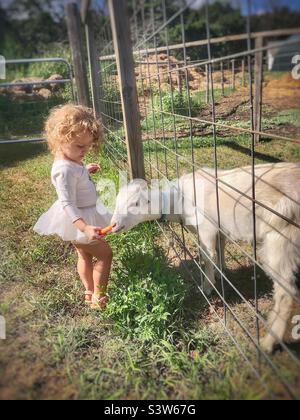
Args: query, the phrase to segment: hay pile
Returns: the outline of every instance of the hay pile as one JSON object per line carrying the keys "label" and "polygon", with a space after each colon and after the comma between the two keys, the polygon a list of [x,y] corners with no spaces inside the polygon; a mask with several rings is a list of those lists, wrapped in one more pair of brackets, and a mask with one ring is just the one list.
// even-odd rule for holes
{"label": "hay pile", "polygon": [[[180,70],[180,68],[183,64],[173,56],[168,57],[165,53],[156,55],[152,55],[147,58],[144,58],[142,64],[139,64],[136,69],[136,73],[137,83],[139,84],[143,81],[149,88],[150,82],[153,89],[159,89],[159,85],[162,90],[169,91],[171,83],[174,88],[179,88],[179,78],[181,79],[181,83],[184,84],[186,77],[185,70]],[[187,70],[188,81],[191,89],[195,89],[197,84],[201,83],[204,78],[205,81],[205,74],[197,68]],[[172,72],[168,72],[171,68]]]}
{"label": "hay pile", "polygon": [[[205,67],[201,67],[199,66],[186,69],[181,69],[183,63],[178,60],[173,56],[168,57],[168,55],[162,53],[157,55],[151,55],[147,58],[143,58],[141,63],[138,63],[135,74],[137,79],[138,87],[141,88],[143,83],[144,90],[150,90],[150,83],[153,90],[170,91],[170,87],[172,84],[173,90],[178,90],[181,85],[184,89],[186,86],[186,78],[188,81],[189,89],[192,91],[206,90],[207,82]],[[215,88],[220,90],[222,86],[222,75],[221,71],[214,71],[213,75]],[[224,85],[227,86],[232,83],[232,71],[226,69],[224,72]],[[243,75],[237,68],[236,77],[236,83],[237,85],[241,82]],[[171,68],[172,72],[168,72]]]}
{"label": "hay pile", "polygon": [[27,83],[28,85],[9,87],[0,89],[0,94],[7,96],[10,100],[15,101],[20,101],[29,99],[32,100],[46,100],[52,98],[55,93],[61,88],[61,84],[47,84],[31,85],[28,83],[38,83],[45,81],[52,81],[63,80],[62,76],[58,74],[54,74],[47,79],[44,79],[40,77],[31,77],[20,79],[16,79],[11,83]]}
{"label": "hay pile", "polygon": [[300,79],[298,80],[297,80],[293,78],[291,73],[285,73],[280,79],[276,79],[269,82],[266,87],[266,91],[271,91],[276,90],[277,92],[280,91],[281,93],[285,93],[285,97],[286,96],[290,94],[299,94],[300,92]]}
{"label": "hay pile", "polygon": [[272,106],[277,109],[292,109],[300,107],[300,80],[296,80],[292,77],[291,73],[285,73],[281,78],[269,81],[264,88],[263,94],[265,103]]}

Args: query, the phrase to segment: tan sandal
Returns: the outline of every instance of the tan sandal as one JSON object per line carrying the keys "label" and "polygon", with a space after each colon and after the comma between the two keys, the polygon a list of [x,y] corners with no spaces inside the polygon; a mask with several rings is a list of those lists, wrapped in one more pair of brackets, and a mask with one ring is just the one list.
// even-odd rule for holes
{"label": "tan sandal", "polygon": [[85,297],[85,304],[89,306],[93,305],[92,304],[92,299],[88,300],[87,297],[90,296],[88,297],[93,297],[93,292],[91,291],[85,291],[84,295]]}
{"label": "tan sandal", "polygon": [[107,304],[109,299],[107,295],[100,297],[96,297],[93,293],[92,299],[91,308],[97,310],[105,310],[107,306]]}

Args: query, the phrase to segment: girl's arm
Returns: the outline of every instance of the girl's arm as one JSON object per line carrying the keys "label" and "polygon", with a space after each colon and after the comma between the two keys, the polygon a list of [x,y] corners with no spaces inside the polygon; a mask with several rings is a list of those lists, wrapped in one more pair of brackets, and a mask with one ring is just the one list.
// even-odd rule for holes
{"label": "girl's arm", "polygon": [[100,170],[100,166],[98,164],[94,163],[91,163],[87,165],[86,166],[87,171],[91,174],[95,174],[96,173]]}
{"label": "girl's arm", "polygon": [[83,219],[78,219],[78,220],[74,222],[74,224],[77,228],[78,229],[83,233],[84,233],[85,229],[87,226],[87,225]]}
{"label": "girl's arm", "polygon": [[64,210],[67,214],[73,224],[91,240],[97,239],[101,239],[101,236],[99,234],[100,227],[96,227],[87,225],[85,221],[83,220],[79,210],[76,205],[76,200],[77,178],[75,173],[69,168],[65,167],[60,169],[60,171],[56,174],[55,179],[56,188],[59,200],[61,203]]}
{"label": "girl's arm", "polygon": [[54,176],[54,179],[58,198],[64,210],[69,217],[72,223],[81,218],[80,212],[76,205],[76,194],[78,178],[72,169],[67,167],[61,167]]}
{"label": "girl's arm", "polygon": [[74,222],[74,225],[91,240],[97,239],[101,239],[103,237],[98,233],[100,232],[100,228],[98,227],[87,225],[83,219],[79,219]]}

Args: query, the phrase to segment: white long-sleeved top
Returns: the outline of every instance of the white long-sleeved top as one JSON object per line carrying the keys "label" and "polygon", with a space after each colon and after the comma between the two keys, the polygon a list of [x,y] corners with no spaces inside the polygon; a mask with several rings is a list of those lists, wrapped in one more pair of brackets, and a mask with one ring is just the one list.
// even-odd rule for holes
{"label": "white long-sleeved top", "polygon": [[95,186],[91,180],[87,169],[83,166],[74,162],[66,160],[55,160],[52,167],[51,175],[51,179],[57,193],[60,202],[64,210],[68,215],[73,223],[82,217],[79,210],[81,208],[96,206],[97,200],[97,194]]}

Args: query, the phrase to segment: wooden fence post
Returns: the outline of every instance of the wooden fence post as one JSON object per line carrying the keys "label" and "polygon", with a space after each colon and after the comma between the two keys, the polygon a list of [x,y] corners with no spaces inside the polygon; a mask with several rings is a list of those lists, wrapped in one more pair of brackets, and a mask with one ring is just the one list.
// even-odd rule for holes
{"label": "wooden fence post", "polygon": [[86,23],[87,17],[88,12],[91,4],[91,0],[80,0],[80,12],[82,23]]}
{"label": "wooden fence post", "polygon": [[236,86],[236,75],[235,64],[235,60],[232,60],[232,90],[235,90]]}
{"label": "wooden fence post", "polygon": [[224,64],[222,60],[221,65],[221,69],[220,67],[221,75],[221,84],[222,94],[224,97],[225,93],[224,77]]}
{"label": "wooden fence post", "polygon": [[176,64],[176,67],[177,81],[179,93],[182,94],[183,90],[182,85],[182,79],[181,72],[179,64]]}
{"label": "wooden fence post", "polygon": [[210,88],[209,71],[209,66],[207,65],[205,65],[206,77],[206,103],[208,104],[210,101]]}
{"label": "wooden fence post", "polygon": [[136,81],[132,46],[130,29],[130,25],[128,13],[128,4],[127,0],[109,0],[108,3],[115,51],[121,94],[127,148],[129,165],[132,178],[145,178],[144,158],[142,141],[141,136],[141,130]]}
{"label": "wooden fence post", "polygon": [[81,24],[80,15],[78,7],[76,3],[70,3],[65,6],[65,10],[67,23],[69,40],[72,53],[74,72],[75,77],[78,100],[79,104],[85,106],[90,106],[88,84],[86,67],[85,54],[83,46],[83,37]]}
{"label": "wooden fence post", "polygon": [[94,112],[96,117],[99,118],[101,117],[101,76],[99,54],[95,37],[94,24],[92,16],[92,12],[88,10],[86,15],[85,26],[88,59],[91,85],[92,101]]}
{"label": "wooden fence post", "polygon": [[[254,126],[256,131],[261,131],[262,127],[262,106],[263,84],[263,52],[255,52],[255,67],[254,72],[255,82],[254,105]],[[258,37],[255,42],[255,49],[259,49],[263,48],[264,41],[264,37]],[[260,141],[260,135],[256,134],[255,137],[255,141],[256,143]]]}
{"label": "wooden fence post", "polygon": [[242,62],[242,85],[244,88],[246,84],[246,80],[245,65],[245,59],[243,59]]}

